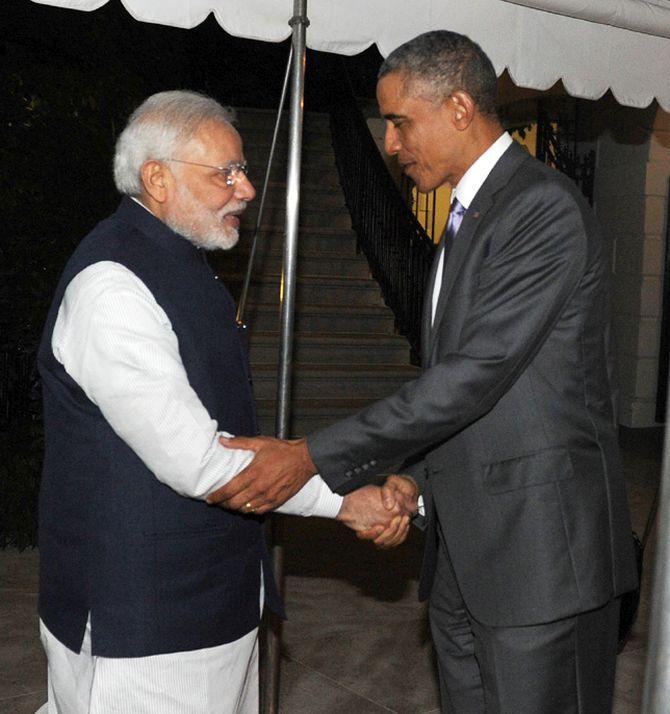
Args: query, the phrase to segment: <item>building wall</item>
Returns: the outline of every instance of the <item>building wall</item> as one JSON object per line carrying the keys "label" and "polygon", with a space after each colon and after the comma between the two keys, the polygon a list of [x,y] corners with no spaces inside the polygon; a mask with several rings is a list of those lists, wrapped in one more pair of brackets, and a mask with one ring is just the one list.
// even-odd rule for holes
{"label": "building wall", "polygon": [[666,229],[668,180],[670,173],[670,116],[654,105],[646,110],[628,109],[612,104],[604,107],[597,145],[597,163],[595,177],[595,209],[605,229],[608,255],[612,272],[613,321],[619,377],[619,422],[627,427],[647,427],[655,425],[656,397],[662,299],[665,233]]}

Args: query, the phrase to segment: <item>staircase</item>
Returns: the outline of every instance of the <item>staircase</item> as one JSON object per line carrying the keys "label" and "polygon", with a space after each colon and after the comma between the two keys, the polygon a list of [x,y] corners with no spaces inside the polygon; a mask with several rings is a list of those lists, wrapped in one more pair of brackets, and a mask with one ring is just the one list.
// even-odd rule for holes
{"label": "staircase", "polygon": [[[394,315],[384,304],[377,284],[370,275],[366,258],[356,250],[356,241],[340,187],[331,142],[327,114],[307,113],[304,120],[301,201],[299,228],[297,286],[290,431],[294,437],[328,424],[392,392],[419,372],[409,362],[409,346],[405,338],[394,333]],[[249,329],[252,371],[262,433],[274,434],[279,333],[279,295],[285,225],[287,133],[286,119],[279,139],[254,264],[254,271],[244,317]],[[259,194],[243,216],[240,243],[230,252],[215,254],[215,266],[236,298],[240,293],[248,259],[273,132],[275,112],[247,109],[239,110],[237,126],[243,138],[251,177]]]}

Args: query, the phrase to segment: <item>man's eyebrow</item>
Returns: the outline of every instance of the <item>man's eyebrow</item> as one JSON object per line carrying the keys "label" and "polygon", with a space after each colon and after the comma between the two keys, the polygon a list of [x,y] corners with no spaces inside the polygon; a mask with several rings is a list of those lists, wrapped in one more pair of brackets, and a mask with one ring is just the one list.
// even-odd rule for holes
{"label": "man's eyebrow", "polygon": [[382,118],[390,120],[405,118],[405,115],[401,115],[393,113],[387,113],[382,116]]}

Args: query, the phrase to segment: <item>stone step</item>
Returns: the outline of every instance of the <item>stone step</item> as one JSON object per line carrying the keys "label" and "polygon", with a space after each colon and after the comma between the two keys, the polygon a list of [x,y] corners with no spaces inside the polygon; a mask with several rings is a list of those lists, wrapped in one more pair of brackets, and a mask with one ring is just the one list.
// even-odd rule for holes
{"label": "stone step", "polygon": [[[350,364],[345,366],[335,365],[318,365],[294,363],[291,392],[293,399],[379,399],[392,393],[408,381],[418,375],[418,369],[409,365],[362,365]],[[272,399],[276,397],[277,381],[277,371],[274,365],[253,364],[254,392],[256,399]]]}
{"label": "stone step", "polygon": [[[339,176],[333,160],[325,161],[303,159],[301,170],[301,184],[303,193],[309,192],[309,186],[316,185],[322,188],[329,187],[341,191]],[[265,163],[253,164],[251,179],[255,186],[261,186],[265,175],[266,167]],[[273,181],[286,181],[287,173],[286,166],[274,163],[270,176]]]}
{"label": "stone step", "polygon": [[[240,107],[234,108],[236,115],[236,125],[240,130],[244,129],[272,134],[276,123],[277,111]],[[303,123],[303,135],[314,133],[330,133],[330,117],[328,113],[314,112],[305,112]],[[288,112],[283,113],[280,129],[280,134],[288,132]]]}
{"label": "stone step", "polygon": [[[255,183],[262,183],[272,144],[276,112],[262,114],[252,111],[246,112],[240,109],[237,127],[243,139],[245,156],[250,165],[251,171],[250,176]],[[310,174],[309,167],[318,163],[335,170],[335,161],[328,115],[315,115],[305,114],[302,137],[302,172]],[[273,163],[273,173],[280,178],[285,178],[289,152],[288,125],[285,117],[276,141]]]}
{"label": "stone step", "polygon": [[[328,276],[351,277],[366,279],[370,276],[368,263],[364,256],[355,254],[343,255],[327,252],[318,253],[310,252],[299,252],[297,260],[297,275],[302,278],[308,275],[317,276]],[[262,244],[259,240],[254,257],[253,274],[259,278],[265,274],[278,275],[281,271],[283,263],[283,246],[279,245],[275,247],[268,244]],[[231,251],[218,264],[220,273],[227,284],[242,280],[246,273],[249,256],[249,245],[243,250]]]}
{"label": "stone step", "polygon": [[[265,139],[270,144],[275,131],[276,119],[276,113],[270,116],[262,117],[240,117],[235,125],[243,137],[248,136]],[[304,144],[316,141],[331,139],[330,121],[328,115],[315,116],[310,113],[305,115],[305,121],[303,122],[302,137]],[[277,137],[277,145],[281,142],[288,143],[289,131],[288,121],[285,116],[281,123]],[[257,118],[261,120],[256,122]]]}
{"label": "stone step", "polygon": [[[326,399],[300,400],[294,399],[289,417],[289,435],[295,437],[304,435],[317,429],[325,427],[345,417],[355,413],[374,401],[366,399]],[[256,399],[259,427],[262,434],[271,435],[275,434],[276,416],[276,399]]]}
{"label": "stone step", "polygon": [[[260,133],[241,130],[245,158],[255,172],[260,166],[264,169],[269,159],[272,143],[272,133]],[[328,157],[334,167],[335,156],[330,133],[326,134],[304,134],[302,145],[302,153],[303,165],[309,161],[320,161],[324,157]],[[287,137],[280,137],[276,142],[273,163],[288,166],[289,148]]]}
{"label": "stone step", "polygon": [[[379,286],[374,280],[357,278],[311,275],[297,276],[296,285],[296,303],[303,305],[325,305],[357,307],[364,306],[384,306]],[[280,284],[280,275],[265,272],[261,277],[253,276],[249,286],[248,301],[255,303],[275,303],[279,300]],[[244,275],[228,276],[227,283],[242,283]]]}
{"label": "stone step", "polygon": [[[298,364],[326,364],[347,365],[352,364],[399,365],[404,366],[410,363],[410,350],[408,342],[403,336],[394,334],[316,333],[297,333],[294,340],[293,359]],[[279,357],[280,332],[262,332],[258,331],[253,336],[250,355],[252,366],[269,365],[276,369]]]}
{"label": "stone step", "polygon": [[[347,211],[343,194],[340,186],[315,186],[303,186],[300,195],[300,209],[335,209]],[[286,183],[284,179],[280,181],[269,181],[265,202],[265,206],[286,206]],[[263,176],[259,176],[257,172],[253,177],[254,184],[257,191],[256,199],[248,205],[248,212],[252,207],[260,205]]]}
{"label": "stone step", "polygon": [[[338,173],[332,163],[322,163],[315,162],[308,165],[303,164],[301,171],[301,188],[300,201],[307,200],[307,196],[318,186],[319,190],[326,190],[336,192],[341,195],[342,191]],[[249,170],[248,175],[250,180],[257,192],[257,197],[254,202],[259,201],[266,170],[266,163],[249,163]],[[285,166],[275,164],[270,175],[270,182],[276,184],[286,183],[287,171]]]}
{"label": "stone step", "polygon": [[[348,333],[363,334],[394,333],[394,315],[387,307],[381,305],[377,306],[362,305],[358,307],[311,304],[297,305],[295,317],[295,331],[299,333],[320,332],[328,331],[332,334]],[[246,308],[245,321],[249,327],[249,332],[252,343],[256,332],[279,331],[281,317],[277,304],[259,303],[249,303]]]}
{"label": "stone step", "polygon": [[[356,254],[356,235],[351,229],[344,229],[327,226],[312,226],[308,229],[299,226],[298,243],[298,249],[299,253],[306,251],[315,253],[323,251],[331,253],[339,253],[343,255]],[[259,235],[259,243],[267,243],[283,246],[284,242],[285,227],[263,223],[260,228]],[[251,223],[247,226],[243,223],[240,234],[240,241],[236,250],[249,250],[246,246],[250,246],[255,226]],[[212,258],[219,255],[219,253],[212,253]]]}
{"label": "stone step", "polygon": [[[302,165],[301,170],[303,181],[312,185],[326,184],[339,185],[331,137],[328,114],[305,114],[302,141]],[[276,112],[261,112],[242,108],[237,110],[238,114],[237,126],[243,138],[245,155],[250,165],[250,179],[257,185],[262,185],[272,142]],[[285,116],[277,141],[272,172],[273,179],[281,181],[285,180],[288,157],[288,130]]]}
{"label": "stone step", "polygon": [[[249,176],[255,183],[260,183],[265,176],[267,165],[269,161],[271,147],[261,140],[254,143],[244,143],[244,155],[249,167]],[[325,146],[314,148],[303,145],[301,168],[302,175],[311,166],[316,164],[323,168],[327,168],[337,174],[334,152],[332,148]],[[284,180],[289,162],[289,156],[287,147],[277,146],[273,159],[273,170],[278,167],[282,170],[277,175],[279,180]]]}
{"label": "stone step", "polygon": [[[348,245],[343,253],[331,251],[316,252],[299,249],[297,261],[297,273],[299,277],[314,276],[330,276],[366,279],[370,277],[370,269],[366,257],[361,253],[356,253]],[[234,250],[212,254],[209,258],[209,263],[229,288],[243,281],[247,271],[251,248],[251,238]],[[252,274],[259,280],[266,274],[274,276],[281,273],[284,260],[284,245],[276,241],[272,243],[260,239],[257,241]]]}
{"label": "stone step", "polygon": [[[243,148],[246,159],[251,163],[258,161],[267,162],[272,146],[272,132],[258,132],[241,130],[240,132],[243,142]],[[334,158],[334,149],[330,132],[321,134],[303,134],[302,149],[303,161],[315,159],[322,155],[328,155]],[[289,154],[289,143],[286,136],[280,136],[275,145],[274,160],[287,163]]]}
{"label": "stone step", "polygon": [[[245,159],[253,166],[260,164],[265,165],[268,161],[272,144],[272,135],[247,133],[247,135],[242,135]],[[302,151],[303,161],[317,161],[324,157],[329,157],[332,163],[335,157],[330,135],[305,135],[302,145]],[[279,162],[286,166],[288,162],[289,150],[287,139],[279,138],[275,146],[275,152],[273,162]]]}
{"label": "stone step", "polygon": [[[351,229],[351,218],[347,210],[343,206],[337,207],[311,205],[306,207],[301,204],[299,215],[299,227],[306,228],[328,226],[334,229],[346,230]],[[286,218],[285,203],[265,204],[262,223],[266,225],[285,226]],[[256,222],[260,203],[254,202],[248,206],[242,218],[242,230],[253,230]]]}

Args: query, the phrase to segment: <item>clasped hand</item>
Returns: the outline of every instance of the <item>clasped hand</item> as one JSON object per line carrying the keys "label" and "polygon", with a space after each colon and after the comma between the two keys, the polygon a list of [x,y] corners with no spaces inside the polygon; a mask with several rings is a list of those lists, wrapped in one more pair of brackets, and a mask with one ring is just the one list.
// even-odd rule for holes
{"label": "clasped hand", "polygon": [[357,536],[362,539],[372,540],[377,547],[390,548],[401,544],[407,537],[412,516],[417,513],[418,486],[410,477],[398,475],[390,475],[382,488],[371,485],[364,486],[346,495],[337,519],[357,532]]}
{"label": "clasped hand", "polygon": [[[263,514],[278,507],[300,490],[317,471],[309,453],[305,439],[287,441],[268,437],[245,437],[229,438],[221,437],[220,441],[225,447],[252,450],[255,454],[253,461],[226,485],[208,495],[207,502],[233,510]],[[382,488],[370,485],[347,494],[337,518],[355,531],[360,538],[372,540],[378,547],[387,548],[403,542],[408,535],[410,518],[417,512],[418,487],[410,477],[394,476],[389,477]]]}

